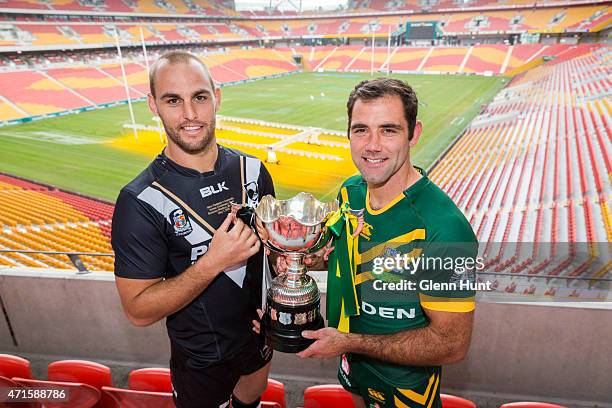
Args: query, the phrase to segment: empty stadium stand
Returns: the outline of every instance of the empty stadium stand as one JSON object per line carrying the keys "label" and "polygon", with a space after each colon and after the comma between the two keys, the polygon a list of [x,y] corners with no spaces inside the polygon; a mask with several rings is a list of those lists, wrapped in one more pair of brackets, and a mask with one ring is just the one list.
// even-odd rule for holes
{"label": "empty stadium stand", "polygon": [[[0,174],[0,206],[3,210],[0,219],[0,225],[3,233],[0,237],[0,249],[9,250],[54,252],[78,252],[111,254],[110,237],[110,225],[113,209],[112,205],[23,180]],[[13,266],[52,267],[60,269],[74,269],[74,265],[66,255],[38,253],[22,253],[0,252],[0,265]],[[112,270],[113,262],[111,257],[94,256],[82,256],[81,259],[90,270]]]}
{"label": "empty stadium stand", "polygon": [[[488,269],[498,273],[559,277],[601,277],[610,271],[610,260],[596,243],[610,242],[610,153],[611,149],[609,97],[604,90],[609,90],[610,67],[604,63],[610,58],[610,48],[595,45],[572,47],[564,56],[518,76],[506,87],[472,123],[465,133],[431,171],[431,177],[450,195],[469,218],[481,241],[488,243],[486,250],[490,254]],[[505,278],[502,289],[515,293],[517,282]],[[533,293],[535,288],[525,288],[526,293]],[[594,263],[599,250],[602,258]]]}

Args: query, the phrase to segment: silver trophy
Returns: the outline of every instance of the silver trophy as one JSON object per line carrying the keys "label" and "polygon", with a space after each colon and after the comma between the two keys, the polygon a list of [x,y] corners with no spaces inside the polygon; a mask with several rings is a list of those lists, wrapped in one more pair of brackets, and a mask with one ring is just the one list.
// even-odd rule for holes
{"label": "silver trophy", "polygon": [[274,349],[283,352],[296,353],[308,347],[314,341],[301,337],[302,330],[316,330],[325,326],[320,313],[320,293],[313,279],[306,274],[307,270],[303,262],[306,255],[320,250],[326,245],[331,236],[324,224],[331,215],[338,210],[338,202],[322,203],[311,194],[302,192],[288,200],[278,200],[271,196],[264,196],[255,210],[259,226],[265,230],[267,238],[262,237],[263,244],[272,250],[285,256],[288,264],[287,270],[273,279],[267,292],[262,324],[263,330]]}

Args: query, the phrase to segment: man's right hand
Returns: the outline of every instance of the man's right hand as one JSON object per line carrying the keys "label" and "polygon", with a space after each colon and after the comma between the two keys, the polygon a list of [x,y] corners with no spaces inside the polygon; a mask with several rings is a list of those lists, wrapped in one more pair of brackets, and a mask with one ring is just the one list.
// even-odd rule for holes
{"label": "man's right hand", "polygon": [[220,272],[231,266],[241,263],[257,253],[260,247],[260,242],[255,233],[242,221],[230,213],[217,230],[214,235],[206,256],[199,259],[207,258],[209,262],[213,262],[217,267]]}

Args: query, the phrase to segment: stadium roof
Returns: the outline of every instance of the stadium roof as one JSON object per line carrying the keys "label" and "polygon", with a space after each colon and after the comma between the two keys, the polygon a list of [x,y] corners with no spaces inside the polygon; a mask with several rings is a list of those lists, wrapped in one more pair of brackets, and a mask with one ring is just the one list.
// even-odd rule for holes
{"label": "stadium roof", "polygon": [[235,6],[237,10],[261,10],[269,8],[283,10],[296,11],[319,10],[336,10],[340,5],[343,9],[347,9],[347,0],[329,0],[322,2],[319,0],[235,0]]}

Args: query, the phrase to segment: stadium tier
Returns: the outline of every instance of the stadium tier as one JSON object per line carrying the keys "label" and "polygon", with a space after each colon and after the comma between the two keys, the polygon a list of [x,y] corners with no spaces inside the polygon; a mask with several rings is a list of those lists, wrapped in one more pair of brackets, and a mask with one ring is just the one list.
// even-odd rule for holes
{"label": "stadium tier", "polygon": [[1,3],[3,8],[12,9],[35,9],[65,11],[82,11],[101,12],[124,13],[143,13],[166,14],[202,14],[214,16],[236,15],[235,11],[231,10],[220,5],[216,1],[196,0],[192,0],[188,2],[184,2],[180,0],[164,0],[160,1],[150,0],[117,1],[115,0],[99,0],[90,2],[73,0],[53,0],[43,3],[33,0],[6,0]]}
{"label": "stadium tier", "polygon": [[[610,270],[610,259],[604,259],[604,265],[594,262],[598,243],[610,242],[612,238],[610,204],[612,170],[610,160],[612,150],[610,126],[612,115],[609,102],[610,74],[609,60],[612,52],[608,47],[591,46],[581,48],[582,56],[551,62],[520,75],[490,103],[484,112],[474,120],[467,131],[453,146],[431,172],[431,176],[454,200],[470,220],[481,242],[493,243],[530,242],[527,253],[517,244],[488,249],[496,254],[489,266],[497,272],[527,275],[601,277]],[[555,262],[552,258],[538,258],[537,250],[543,251],[546,243],[566,243],[565,257]],[[580,242],[588,242],[586,256],[580,258],[577,247]]]}
{"label": "stadium tier", "polygon": [[[126,98],[120,64],[103,64],[99,66],[82,66],[34,71],[21,71],[0,73],[0,121],[63,111],[122,100]],[[231,49],[227,52],[210,53],[200,56],[209,66],[214,80],[220,83],[232,82],[265,76],[290,72],[298,69],[291,59],[273,49]],[[125,67],[131,98],[144,97],[148,92],[148,78],[144,64],[136,63],[127,63]]]}
{"label": "stadium tier", "polygon": [[[493,74],[503,74],[520,67],[537,58],[545,56],[555,56],[567,51],[585,48],[566,45],[560,45],[548,46],[539,44],[533,45],[525,45],[521,44],[516,46],[500,45],[479,45],[471,47],[398,47],[375,47],[373,54],[371,47],[357,46],[345,46],[299,47],[291,49],[292,53],[301,54],[305,68],[315,71],[323,70],[340,71],[370,71],[374,60],[373,70],[385,72],[388,68],[391,72],[402,72],[406,71],[417,72],[472,73],[480,74],[489,72]],[[282,52],[287,52],[286,47]]]}
{"label": "stadium tier", "polygon": [[10,102],[13,108],[29,116],[33,116],[43,114],[68,110],[80,107],[87,106],[91,104],[86,98],[71,90],[44,72],[27,71],[25,72],[18,72],[0,73],[0,94]]}
{"label": "stadium tier", "polygon": [[80,22],[25,22],[5,21],[0,32],[0,45],[13,46],[46,46],[51,45],[64,46],[77,44],[100,45],[114,44],[116,28],[123,43],[139,43],[141,39],[140,32],[142,28],[144,40],[149,43],[180,42],[207,42],[211,41],[277,37],[338,37],[343,38],[368,37],[374,29],[376,37],[386,37],[389,32],[397,33],[406,30],[405,25],[410,22],[439,22],[438,28],[443,35],[525,32],[558,33],[567,32],[596,32],[608,27],[612,17],[612,11],[606,5],[522,9],[509,11],[497,11],[463,12],[438,14],[364,17],[347,17],[340,19],[253,20],[236,20],[231,23],[211,22],[200,23],[188,22],[178,24],[140,23]]}
{"label": "stadium tier", "polygon": [[[100,253],[112,253],[110,242],[110,222],[113,210],[112,205],[5,175],[0,174],[0,206],[3,210],[0,216],[0,223],[2,230],[0,237],[0,250],[23,250]],[[66,255],[1,252],[0,257],[0,265],[13,266],[48,267],[63,269],[75,268]],[[82,256],[81,259],[90,270],[112,270],[112,257],[100,257]]]}
{"label": "stadium tier", "polygon": [[[42,68],[49,65],[43,63],[41,69],[34,71],[17,71],[0,73],[0,90],[3,97],[0,101],[0,120],[4,121],[122,100],[126,99],[123,84],[123,76],[119,64],[104,64],[88,63],[87,66],[72,66],[65,68]],[[535,60],[540,64],[544,56],[558,56],[561,60],[575,57],[589,50],[589,46],[553,45],[483,45],[465,47],[374,47],[374,71],[408,72],[422,72],[496,74],[510,73]],[[236,48],[200,53],[202,60],[207,63],[214,79],[221,84],[294,71],[298,69],[293,60],[293,55],[302,55],[302,66],[307,70],[318,71],[370,71],[372,64],[372,48],[357,45],[339,46],[264,48],[242,49]],[[124,64],[131,98],[144,97],[148,92],[148,78],[144,62],[131,62]]]}

